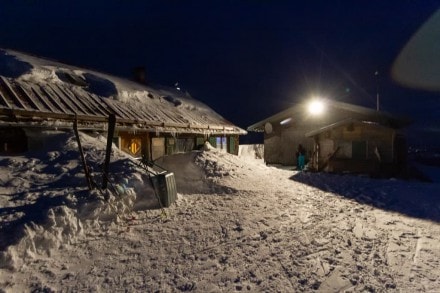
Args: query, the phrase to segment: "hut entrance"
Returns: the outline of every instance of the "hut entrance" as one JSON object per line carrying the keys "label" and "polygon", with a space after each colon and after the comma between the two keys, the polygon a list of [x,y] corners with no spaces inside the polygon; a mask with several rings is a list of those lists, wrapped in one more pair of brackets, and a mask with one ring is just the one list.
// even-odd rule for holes
{"label": "hut entrance", "polygon": [[165,155],[165,138],[163,137],[155,137],[157,138],[152,138],[152,147],[151,151],[152,155],[152,160],[155,160]]}
{"label": "hut entrance", "polygon": [[8,155],[9,154],[16,154],[21,153],[27,151],[28,147],[27,138],[23,129],[17,128],[10,128],[6,129],[0,129],[0,153]]}

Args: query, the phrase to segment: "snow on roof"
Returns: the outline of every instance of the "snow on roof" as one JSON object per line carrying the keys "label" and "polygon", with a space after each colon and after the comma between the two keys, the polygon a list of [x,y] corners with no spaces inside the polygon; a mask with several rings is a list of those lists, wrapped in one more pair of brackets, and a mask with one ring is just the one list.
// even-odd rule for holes
{"label": "snow on roof", "polygon": [[[326,124],[331,124],[344,119],[351,118],[355,118],[359,120],[373,121],[385,125],[391,126],[394,128],[400,128],[409,125],[411,121],[409,118],[397,116],[389,113],[352,104],[337,101],[325,100],[325,104],[327,109],[325,113],[322,115]],[[306,103],[299,103],[258,122],[252,125],[247,128],[248,131],[264,131],[264,125],[268,122],[273,123],[277,123],[286,119],[290,118],[300,124],[304,124],[311,119],[306,119],[308,112]]]}
{"label": "snow on roof", "polygon": [[204,133],[244,134],[247,132],[225,119],[205,104],[192,98],[189,94],[176,89],[159,86],[151,87],[128,80],[86,69],[79,68],[9,50],[0,50],[0,113],[5,114],[15,121],[22,117],[32,121],[36,120],[61,119],[71,121],[76,115],[80,121],[89,121],[89,127],[102,128],[108,117],[113,112],[116,116],[119,128],[128,127],[135,127],[137,131],[156,131],[171,132]]}

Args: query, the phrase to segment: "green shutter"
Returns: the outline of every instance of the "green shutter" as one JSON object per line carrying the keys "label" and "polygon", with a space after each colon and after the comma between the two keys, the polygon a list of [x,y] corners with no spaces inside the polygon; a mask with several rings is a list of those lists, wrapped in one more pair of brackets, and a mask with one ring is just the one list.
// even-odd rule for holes
{"label": "green shutter", "polygon": [[176,143],[176,139],[172,138],[166,138],[166,153],[167,155],[171,155],[175,153]]}
{"label": "green shutter", "polygon": [[214,147],[217,147],[216,138],[217,137],[210,137],[209,140],[210,144]]}
{"label": "green shutter", "polygon": [[204,137],[197,137],[196,142],[196,144],[197,146],[204,145],[205,140]]}
{"label": "green shutter", "polygon": [[232,136],[228,138],[229,142],[229,153],[234,154],[235,154],[235,137]]}

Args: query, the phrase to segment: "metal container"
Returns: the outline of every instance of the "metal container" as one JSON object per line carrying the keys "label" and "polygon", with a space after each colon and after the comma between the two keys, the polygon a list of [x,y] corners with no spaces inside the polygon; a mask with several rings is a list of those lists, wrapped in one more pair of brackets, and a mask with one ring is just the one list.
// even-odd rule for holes
{"label": "metal container", "polygon": [[170,172],[165,172],[157,175],[157,184],[156,189],[161,201],[162,206],[165,207],[169,207],[172,203],[176,201],[177,197],[177,190],[175,180],[174,173]]}

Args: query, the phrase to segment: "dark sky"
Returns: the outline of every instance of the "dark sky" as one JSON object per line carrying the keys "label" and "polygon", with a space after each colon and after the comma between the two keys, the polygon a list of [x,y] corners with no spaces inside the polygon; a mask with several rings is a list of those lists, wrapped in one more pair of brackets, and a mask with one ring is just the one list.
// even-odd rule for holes
{"label": "dark sky", "polygon": [[146,66],[148,81],[170,86],[177,82],[195,98],[205,102],[230,121],[244,128],[305,99],[313,93],[319,93],[329,98],[375,108],[377,82],[374,72],[378,69],[381,109],[394,113],[410,115],[416,122],[413,129],[422,130],[440,140],[440,94],[406,89],[391,80],[389,72],[393,61],[414,32],[440,7],[440,0],[304,1],[249,0],[223,1],[134,1],[116,0],[98,1],[4,0],[0,8],[0,47],[19,50],[74,65],[98,70],[116,75],[130,78],[134,67]]}

